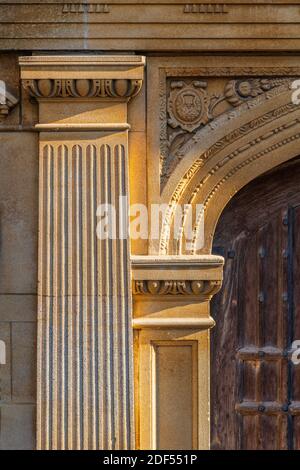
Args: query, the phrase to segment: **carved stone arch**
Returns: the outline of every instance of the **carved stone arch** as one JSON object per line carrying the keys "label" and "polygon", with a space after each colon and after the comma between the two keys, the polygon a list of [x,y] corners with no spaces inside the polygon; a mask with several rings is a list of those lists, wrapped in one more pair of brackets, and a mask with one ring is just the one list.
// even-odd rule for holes
{"label": "carved stone arch", "polygon": [[[168,201],[169,208],[163,224],[160,242],[160,254],[183,254],[210,253],[215,228],[220,215],[232,196],[246,184],[261,174],[299,154],[298,142],[300,138],[300,107],[293,104],[291,100],[291,90],[286,90],[266,96],[240,106],[234,114],[227,113],[214,123],[214,128],[207,126],[201,131],[188,143],[189,147],[187,153],[173,173],[162,194],[163,201]],[[204,245],[199,251],[195,245],[201,222],[201,212],[193,227],[193,241],[190,245],[189,250],[185,250],[185,241],[184,230],[186,226],[186,220],[185,215],[181,221],[179,241],[173,238],[174,230],[174,215],[177,205],[192,204],[193,220],[195,220],[196,204],[204,204]]]}

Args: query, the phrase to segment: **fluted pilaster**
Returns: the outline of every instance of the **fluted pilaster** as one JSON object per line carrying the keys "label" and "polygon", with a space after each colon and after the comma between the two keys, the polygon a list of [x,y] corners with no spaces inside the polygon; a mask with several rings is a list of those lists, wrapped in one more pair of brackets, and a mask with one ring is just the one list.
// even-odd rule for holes
{"label": "fluted pilaster", "polygon": [[[39,102],[40,119],[36,127],[40,130],[39,219],[39,289],[38,324],[38,351],[37,446],[41,449],[129,449],[134,447],[132,310],[130,276],[128,222],[128,147],[127,101],[140,89],[143,75],[143,59],[135,57],[128,60],[124,58],[91,58],[91,64],[77,57],[75,71],[73,58],[35,58],[21,58],[22,74],[25,87]],[[96,212],[100,204],[111,204],[115,211],[115,237],[110,234],[101,240],[97,235],[97,224],[101,221]],[[98,93],[88,91],[97,83],[107,87]]]}

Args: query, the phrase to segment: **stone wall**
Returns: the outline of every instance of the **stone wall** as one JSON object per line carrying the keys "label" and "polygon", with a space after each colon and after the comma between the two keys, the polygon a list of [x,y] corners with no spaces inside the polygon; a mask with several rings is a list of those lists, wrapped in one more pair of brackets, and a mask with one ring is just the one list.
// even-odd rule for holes
{"label": "stone wall", "polygon": [[[31,449],[35,447],[36,356],[36,324],[37,310],[36,306],[37,280],[38,164],[37,134],[33,132],[18,132],[16,126],[20,125],[21,106],[16,106],[5,122],[7,131],[1,128],[0,163],[0,339],[6,343],[6,365],[0,365],[0,449]],[[7,81],[17,96],[19,92],[18,84],[19,78],[16,55],[3,53],[0,57],[0,79]]]}

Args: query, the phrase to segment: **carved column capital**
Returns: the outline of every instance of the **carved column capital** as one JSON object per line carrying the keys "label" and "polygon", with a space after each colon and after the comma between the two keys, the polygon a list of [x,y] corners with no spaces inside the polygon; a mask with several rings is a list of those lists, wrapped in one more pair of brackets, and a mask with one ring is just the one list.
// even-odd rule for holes
{"label": "carved column capital", "polygon": [[21,76],[24,87],[28,89],[31,96],[39,100],[46,99],[90,98],[127,100],[135,96],[140,91],[143,80],[143,71],[145,63],[145,58],[141,56],[100,56],[28,56],[20,58]]}
{"label": "carved column capital", "polygon": [[133,278],[132,283],[134,306],[134,315],[133,326],[138,329],[149,328],[184,328],[206,329],[214,326],[214,321],[209,315],[209,302],[214,294],[218,292],[222,284],[223,258],[219,256],[207,255],[203,256],[132,256],[132,268]]}
{"label": "carved column capital", "polygon": [[221,286],[221,281],[211,280],[133,280],[133,295],[145,295],[160,296],[164,295],[177,296],[197,296],[201,300],[209,300],[214,294],[218,292]]}
{"label": "carved column capital", "polygon": [[141,56],[100,56],[28,56],[20,58],[21,78],[24,88],[28,91],[30,96],[37,100],[39,104],[39,121],[36,125],[36,129],[42,131],[124,131],[130,127],[127,121],[127,102],[138,94],[143,84],[145,58]]}

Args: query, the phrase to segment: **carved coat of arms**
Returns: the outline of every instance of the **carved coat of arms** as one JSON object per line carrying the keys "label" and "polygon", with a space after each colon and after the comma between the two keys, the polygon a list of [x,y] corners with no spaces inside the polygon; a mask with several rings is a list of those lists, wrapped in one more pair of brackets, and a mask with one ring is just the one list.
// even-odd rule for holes
{"label": "carved coat of arms", "polygon": [[178,126],[187,131],[191,132],[202,124],[206,124],[209,120],[208,111],[208,98],[205,90],[206,82],[196,81],[191,82],[193,83],[187,84],[181,80],[176,82],[172,82],[170,96],[168,102],[168,109],[169,117],[168,124],[174,128]]}

